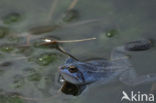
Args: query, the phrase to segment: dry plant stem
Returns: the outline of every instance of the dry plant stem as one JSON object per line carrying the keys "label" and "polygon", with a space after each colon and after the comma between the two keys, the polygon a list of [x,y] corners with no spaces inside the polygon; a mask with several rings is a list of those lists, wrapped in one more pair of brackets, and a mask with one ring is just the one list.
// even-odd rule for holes
{"label": "dry plant stem", "polygon": [[[97,38],[86,38],[88,39],[74,40],[66,40],[64,41],[54,40],[50,42],[41,43],[40,45],[58,45],[54,48],[56,49],[63,53],[63,54],[67,55],[76,60],[79,61],[79,59],[78,59],[70,54],[71,53],[66,52],[60,45],[59,47],[59,43],[67,43],[78,42],[82,42],[90,40],[94,40]],[[31,45],[27,45],[25,46],[21,46],[24,47],[28,47]]]}
{"label": "dry plant stem", "polygon": [[[77,42],[81,42],[90,40],[94,40],[97,38],[89,38],[85,39],[77,40],[72,40],[60,41],[54,40],[50,42],[43,43],[40,45],[49,45],[56,44],[57,45],[59,43],[68,43]],[[58,45],[56,48],[58,50],[64,54],[65,54],[78,61],[80,60],[78,59],[70,54],[71,53],[66,52],[62,47]]]}
{"label": "dry plant stem", "polygon": [[61,43],[68,43],[77,42],[81,42],[91,40],[95,40],[97,38],[86,38],[88,39],[75,40],[65,40],[67,41],[63,40],[65,41],[59,41],[59,40],[56,42]]}
{"label": "dry plant stem", "polygon": [[26,45],[30,45],[31,34],[30,36],[29,34],[26,38]]}
{"label": "dry plant stem", "polygon": [[53,0],[50,10],[50,11],[48,15],[47,22],[48,24],[51,20],[52,23],[52,18],[57,5],[59,0]]}
{"label": "dry plant stem", "polygon": [[71,53],[66,52],[62,47],[58,46],[56,49],[63,53],[64,54],[65,54],[78,61],[80,60],[78,59],[70,54]]}
{"label": "dry plant stem", "polygon": [[71,43],[82,42],[91,40],[95,40],[97,38],[87,38],[87,39],[73,40],[65,40],[61,41],[57,40],[53,40],[50,42],[43,43],[40,45],[47,45],[59,43]]}
{"label": "dry plant stem", "polygon": [[[54,45],[52,44],[57,45],[59,43],[68,43],[77,42],[81,42],[90,40],[94,40],[97,38],[86,38],[88,39],[74,40],[70,40],[62,41],[54,40],[50,42],[43,43],[40,45]],[[70,54],[71,53],[66,52],[62,47],[58,45],[55,49],[59,50],[61,52],[66,55],[67,55],[76,60],[79,61],[79,59],[78,59]]]}
{"label": "dry plant stem", "polygon": [[77,3],[79,1],[77,0],[73,0],[68,9],[69,10],[73,9]]}

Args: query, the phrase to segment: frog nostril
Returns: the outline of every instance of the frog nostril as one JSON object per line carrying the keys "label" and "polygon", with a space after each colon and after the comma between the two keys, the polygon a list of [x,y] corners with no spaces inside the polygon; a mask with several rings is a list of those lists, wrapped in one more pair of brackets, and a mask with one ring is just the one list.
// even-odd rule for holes
{"label": "frog nostril", "polygon": [[58,67],[60,71],[61,70],[65,69],[65,66],[60,66]]}

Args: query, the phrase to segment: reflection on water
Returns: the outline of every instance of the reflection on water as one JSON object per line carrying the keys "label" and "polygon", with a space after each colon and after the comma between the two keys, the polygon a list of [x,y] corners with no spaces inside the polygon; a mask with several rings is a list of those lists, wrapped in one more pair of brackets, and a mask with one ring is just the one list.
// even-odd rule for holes
{"label": "reflection on water", "polygon": [[[71,103],[99,103],[103,102],[110,103],[120,103],[123,89],[127,92],[132,91],[140,91],[144,93],[149,93],[151,88],[151,84],[143,85],[135,87],[128,87],[118,82],[105,85],[97,83],[88,87],[80,96],[76,97],[65,95],[58,92],[59,88],[56,82],[55,76],[57,71],[58,66],[62,65],[67,57],[54,49],[44,48],[35,46],[35,43],[42,42],[42,38],[56,37],[62,40],[68,40],[81,39],[94,37],[98,40],[76,43],[70,43],[62,44],[61,46],[73,55],[77,57],[81,60],[85,60],[85,59],[102,57],[109,58],[111,49],[124,43],[142,38],[150,38],[155,39],[156,15],[154,11],[156,8],[156,0],[117,0],[98,0],[90,2],[89,0],[83,1],[79,0],[75,7],[75,8],[79,13],[79,17],[71,22],[62,22],[63,14],[64,14],[72,1],[73,0],[59,0],[55,9],[52,19],[48,19],[51,14],[52,3],[56,0],[49,0],[45,1],[41,0],[14,0],[14,2],[7,0],[1,0],[0,3],[0,74],[0,101],[5,103],[7,98],[5,93],[16,92],[25,97],[35,98],[38,99],[37,101],[29,100],[25,103],[44,103],[60,103],[64,102]],[[153,72],[156,72],[155,67],[155,46],[152,49],[138,53],[130,52],[132,64],[136,67],[136,71],[140,74],[145,74]],[[30,29],[36,27],[41,27],[45,25],[52,26],[58,24],[61,26],[52,32],[43,33],[39,35],[30,35]],[[25,48],[19,48],[20,45],[26,45],[29,39],[32,46]],[[13,100],[17,103],[21,103],[23,101],[13,98],[9,102]]]}

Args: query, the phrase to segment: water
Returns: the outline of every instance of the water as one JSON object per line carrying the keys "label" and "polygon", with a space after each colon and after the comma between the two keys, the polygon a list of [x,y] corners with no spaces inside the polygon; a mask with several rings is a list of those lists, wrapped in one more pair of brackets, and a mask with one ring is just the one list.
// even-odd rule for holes
{"label": "water", "polygon": [[[142,38],[149,38],[156,39],[155,32],[156,22],[156,15],[154,11],[156,8],[156,1],[154,0],[98,0],[90,2],[90,0],[84,0],[86,1],[79,0],[75,7],[80,13],[79,18],[69,23],[65,23],[62,27],[52,32],[46,33],[42,35],[31,36],[31,38],[34,38],[30,43],[41,41],[37,38],[41,37],[53,36],[61,39],[62,40],[68,40],[81,39],[93,37],[97,37],[97,40],[89,41],[78,43],[71,43],[63,44],[63,48],[65,49],[73,55],[81,60],[85,60],[85,59],[102,57],[109,58],[111,50],[115,47],[123,44],[129,41],[136,40]],[[55,75],[57,71],[58,66],[62,65],[67,57],[56,50],[52,49],[47,49],[32,47],[27,49],[22,53],[19,48],[15,48],[7,52],[0,50],[0,63],[3,63],[5,61],[11,61],[11,66],[0,66],[0,88],[3,92],[8,93],[13,92],[17,92],[21,94],[25,97],[35,98],[38,100],[32,101],[34,100],[23,101],[26,103],[63,103],[61,102],[70,103],[120,103],[121,96],[123,90],[127,91],[140,91],[143,93],[149,93],[151,88],[151,84],[148,84],[135,87],[129,87],[118,82],[112,83],[106,85],[102,85],[98,83],[90,86],[80,96],[76,97],[65,95],[57,92],[59,88],[55,81]],[[17,44],[22,45],[26,44],[26,37],[28,36],[28,32],[30,28],[44,25],[56,24],[60,22],[63,14],[69,6],[72,0],[59,0],[52,17],[52,19],[48,19],[51,18],[51,6],[54,0],[45,0],[47,1],[39,0],[14,0],[14,2],[9,0],[1,0],[0,3],[0,26],[8,27],[11,31],[10,35],[0,40],[1,49],[4,44],[16,44],[12,47],[17,47]],[[155,53],[156,47],[154,47],[147,51],[136,53],[134,52],[130,53],[131,57],[131,62],[136,68],[137,73],[142,74],[148,74],[146,73],[156,72],[155,68],[156,52]],[[8,24],[3,24],[2,17],[12,12],[17,12],[22,15],[22,19],[16,23]],[[56,57],[43,57],[49,61],[47,64],[32,58],[39,58],[49,53],[53,53],[51,55]],[[112,30],[118,31],[114,36],[110,38],[106,36],[107,31],[108,32]]]}

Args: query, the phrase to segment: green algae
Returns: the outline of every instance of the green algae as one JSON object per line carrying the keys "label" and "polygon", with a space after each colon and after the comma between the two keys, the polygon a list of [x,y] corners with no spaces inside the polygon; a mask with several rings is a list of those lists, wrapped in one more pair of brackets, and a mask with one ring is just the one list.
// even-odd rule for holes
{"label": "green algae", "polygon": [[2,52],[9,53],[13,51],[14,50],[13,46],[7,45],[5,45],[0,48],[0,49]]}
{"label": "green algae", "polygon": [[56,61],[57,58],[56,55],[44,54],[45,55],[40,55],[42,56],[38,58],[37,61],[38,64],[41,65],[45,66],[48,65],[53,62]]}
{"label": "green algae", "polygon": [[116,29],[113,29],[109,30],[109,31],[105,33],[106,37],[110,38],[116,36],[114,35],[118,34],[118,31]]}
{"label": "green algae", "polygon": [[58,57],[59,54],[53,53],[46,53],[42,54],[36,57],[32,57],[27,60],[30,62],[34,62],[41,66],[46,66],[56,61],[57,61]]}
{"label": "green algae", "polygon": [[21,14],[16,12],[12,12],[14,13],[10,13],[6,15],[2,18],[4,24],[12,24],[20,21],[22,18]]}

